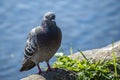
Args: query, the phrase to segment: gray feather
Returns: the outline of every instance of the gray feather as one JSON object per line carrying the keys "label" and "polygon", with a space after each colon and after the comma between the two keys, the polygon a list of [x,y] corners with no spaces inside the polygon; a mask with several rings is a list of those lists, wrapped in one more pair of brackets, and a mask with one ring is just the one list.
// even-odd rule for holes
{"label": "gray feather", "polygon": [[37,48],[37,37],[35,32],[35,28],[33,29],[32,30],[29,34],[27,38],[25,49],[24,56],[26,56],[30,57],[36,52]]}
{"label": "gray feather", "polygon": [[33,68],[33,66],[34,68],[36,64],[30,60],[29,59],[25,59],[22,66],[20,70],[22,73],[22,71],[26,71]]}

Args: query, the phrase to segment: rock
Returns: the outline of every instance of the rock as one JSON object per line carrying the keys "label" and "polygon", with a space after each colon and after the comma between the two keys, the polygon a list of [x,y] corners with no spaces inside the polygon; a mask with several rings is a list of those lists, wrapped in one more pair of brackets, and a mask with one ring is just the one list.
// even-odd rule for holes
{"label": "rock", "polygon": [[[119,62],[120,64],[120,41],[119,41],[115,43],[114,42],[114,47],[111,45],[113,44],[111,44],[107,46],[102,48],[89,50],[83,51],[82,51],[87,58],[89,59],[93,59],[93,61],[104,60],[104,59],[106,60],[110,60],[112,59],[112,55],[113,49],[116,56],[118,64]],[[44,72],[40,75],[36,74],[34,74],[20,80],[76,80],[77,76],[77,73],[70,71],[62,69],[57,69],[54,71],[48,72]],[[81,60],[85,58],[79,53],[81,52],[76,52],[78,53],[75,53],[69,56],[70,57],[74,59],[78,58],[76,59]]]}
{"label": "rock", "polygon": [[43,76],[36,74],[32,74],[34,75],[31,75],[25,78],[21,79],[22,80],[46,80]]}
{"label": "rock", "polygon": [[77,76],[77,72],[76,74],[75,72],[62,69],[55,69],[55,71],[47,72],[43,72],[41,75],[37,74],[31,75],[25,78],[21,79],[22,80],[76,80]]}
{"label": "rock", "polygon": [[[120,63],[120,41],[119,41],[115,43],[114,42],[114,47],[111,45],[113,44],[111,44],[107,46],[102,48],[89,50],[83,51],[82,51],[87,58],[89,59],[93,59],[93,61],[104,60],[104,59],[107,60],[111,60],[113,58],[113,54],[112,54],[114,50],[114,54],[115,53],[117,60],[117,62]],[[78,53],[75,53],[69,56],[70,57],[74,59],[76,58],[80,60],[84,59],[84,57],[79,53],[81,52],[76,52]]]}

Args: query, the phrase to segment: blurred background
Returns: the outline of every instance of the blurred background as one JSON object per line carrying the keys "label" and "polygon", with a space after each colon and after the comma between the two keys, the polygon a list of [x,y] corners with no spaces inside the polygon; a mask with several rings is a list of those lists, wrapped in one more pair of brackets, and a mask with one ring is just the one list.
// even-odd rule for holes
{"label": "blurred background", "polygon": [[[69,51],[70,47],[73,47],[74,52],[77,52],[78,48],[80,50],[86,50],[103,47],[111,43],[113,40],[116,41],[120,40],[120,0],[68,0],[0,0],[0,80],[19,80],[24,77],[34,73],[37,73],[37,69],[35,68],[29,71],[25,72],[19,72],[20,67],[21,67],[24,48],[27,36],[29,31],[36,26],[38,26],[41,24],[41,20],[43,16],[46,12],[51,11],[55,12],[57,25],[61,28],[63,36],[61,48],[62,47],[66,55],[69,55]],[[51,62],[52,64],[55,60],[56,59],[52,58]]]}

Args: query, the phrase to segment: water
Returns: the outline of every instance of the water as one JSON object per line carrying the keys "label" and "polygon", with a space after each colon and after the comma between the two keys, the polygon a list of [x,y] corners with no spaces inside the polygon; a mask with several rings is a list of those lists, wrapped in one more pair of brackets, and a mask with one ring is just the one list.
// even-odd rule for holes
{"label": "water", "polygon": [[[30,74],[36,73],[37,69],[35,68],[31,70],[26,72],[20,73],[19,70],[20,69],[23,55],[23,50],[25,45],[26,37],[29,31],[34,27],[40,25],[41,20],[44,13],[51,11],[55,12],[57,16],[56,21],[59,26],[62,30],[63,35],[62,44],[61,46],[68,55],[69,53],[69,49],[71,45],[76,53],[77,49],[84,50],[102,47],[112,42],[112,40],[116,41],[120,40],[120,36],[119,38],[120,32],[120,1],[118,0],[100,0],[102,1],[94,0],[75,0],[77,1],[71,0],[50,0],[52,1],[46,0],[1,0],[0,3],[0,32],[1,36],[0,41],[0,56],[1,54],[0,61],[0,80],[17,80]],[[54,63],[54,58],[50,61]]]}

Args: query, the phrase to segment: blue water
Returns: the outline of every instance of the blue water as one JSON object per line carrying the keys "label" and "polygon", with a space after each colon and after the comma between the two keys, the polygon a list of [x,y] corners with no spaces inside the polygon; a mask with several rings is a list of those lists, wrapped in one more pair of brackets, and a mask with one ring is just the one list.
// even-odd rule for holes
{"label": "blue water", "polygon": [[[68,55],[70,46],[72,46],[75,53],[77,49],[84,50],[85,50],[102,47],[112,42],[112,40],[116,41],[120,40],[120,0],[100,0],[102,1],[96,0],[46,0],[0,0],[0,57],[0,80],[17,80],[30,74],[36,73],[37,69],[35,68],[29,71],[21,73],[19,70],[20,69],[23,55],[23,52],[27,35],[30,30],[34,27],[40,25],[43,14],[49,11],[51,11],[55,12],[57,17],[56,19],[57,25],[61,28],[63,35],[62,44],[61,46]],[[54,63],[54,58],[50,61]]]}

